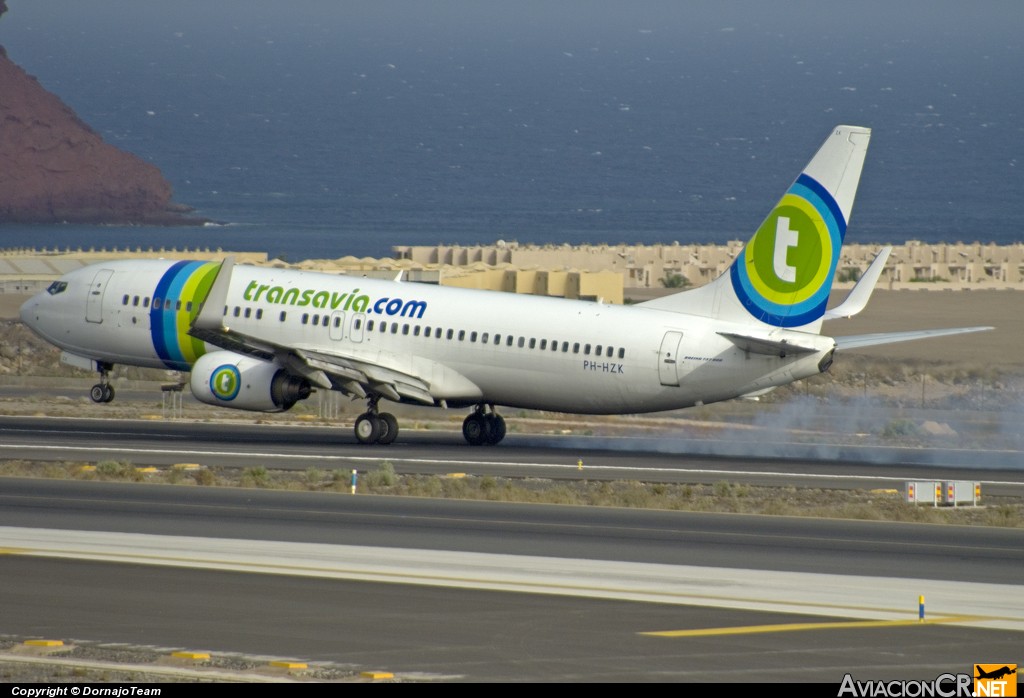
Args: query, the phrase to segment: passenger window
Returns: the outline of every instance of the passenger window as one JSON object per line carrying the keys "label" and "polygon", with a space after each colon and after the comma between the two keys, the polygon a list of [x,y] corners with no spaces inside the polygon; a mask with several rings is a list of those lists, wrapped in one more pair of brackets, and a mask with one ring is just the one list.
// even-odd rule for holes
{"label": "passenger window", "polygon": [[308,324],[309,318],[309,314],[304,312],[301,318],[301,322],[303,325]]}
{"label": "passenger window", "polygon": [[324,315],[322,319],[322,326],[325,327],[329,327],[330,323],[330,318],[328,315]]}
{"label": "passenger window", "polygon": [[489,340],[489,333],[484,333],[482,334],[481,339],[481,343],[483,344],[487,344]]}
{"label": "passenger window", "polygon": [[187,312],[191,312],[192,310],[192,301],[188,301],[186,304],[186,310]]}
{"label": "passenger window", "polygon": [[578,354],[580,349],[580,344],[578,343],[574,343],[573,346],[572,351],[574,354]]}
{"label": "passenger window", "polygon": [[413,333],[413,335],[417,337],[420,336],[421,329],[420,326],[414,326]]}
{"label": "passenger window", "polygon": [[149,301],[150,301],[149,297],[145,297],[143,300],[143,307],[148,308],[149,306]]}
{"label": "passenger window", "polygon": [[161,299],[158,297],[154,299],[153,306],[155,309],[159,309],[161,304]]}
{"label": "passenger window", "polygon": [[536,339],[532,337],[529,341],[529,348],[533,350],[536,346]]}
{"label": "passenger window", "polygon": [[129,297],[126,293],[123,297],[122,302],[123,305],[127,306],[129,302]]}
{"label": "passenger window", "polygon": [[506,339],[506,346],[510,347],[513,346],[514,338],[512,335],[508,335]]}
{"label": "passenger window", "polygon": [[247,319],[251,317],[251,308],[247,307],[244,312],[244,315]]}
{"label": "passenger window", "polygon": [[446,335],[446,336],[448,340],[452,340],[454,336],[454,332],[453,329],[448,329]]}
{"label": "passenger window", "polygon": [[591,346],[590,344],[586,344],[584,348],[584,353],[585,355],[589,355],[591,350]]}
{"label": "passenger window", "polygon": [[595,348],[594,352],[596,356],[600,357],[602,353],[602,346],[598,344]]}
{"label": "passenger window", "polygon": [[563,353],[567,353],[569,348],[568,342],[563,342],[562,345],[562,351]]}
{"label": "passenger window", "polygon": [[460,341],[464,341],[465,337],[465,331],[461,329],[458,333],[458,340]]}
{"label": "passenger window", "polygon": [[137,307],[139,304],[140,299],[139,296],[134,296],[133,299],[133,306]]}
{"label": "passenger window", "polygon": [[394,335],[398,333],[399,327],[398,323],[393,323],[391,327],[391,333]]}
{"label": "passenger window", "polygon": [[547,347],[547,341],[546,339],[542,339],[540,343],[540,347],[539,348],[544,351]]}
{"label": "passenger window", "polygon": [[478,336],[476,331],[472,331],[470,334],[470,342],[475,343],[477,339],[477,335]]}
{"label": "passenger window", "polygon": [[320,318],[319,314],[315,314],[313,315],[312,324],[315,326],[319,325],[320,319]]}
{"label": "passenger window", "polygon": [[439,328],[435,328],[435,338],[440,339],[442,338],[442,328],[438,327]]}
{"label": "passenger window", "polygon": [[606,350],[606,355],[608,358],[612,358],[614,353],[613,348],[609,346]]}
{"label": "passenger window", "polygon": [[402,328],[402,334],[404,335],[408,335],[409,333],[410,326],[408,324],[404,324]]}
{"label": "passenger window", "polygon": [[287,316],[286,311],[281,311],[280,316],[279,318],[280,322],[285,322]]}
{"label": "passenger window", "polygon": [[518,339],[517,346],[522,349],[525,345],[525,338],[523,337],[519,337]]}
{"label": "passenger window", "polygon": [[341,322],[341,318],[339,316],[335,316],[334,319],[334,327],[336,328],[340,327]]}
{"label": "passenger window", "polygon": [[618,357],[619,359],[623,359],[624,357],[624,348],[619,348],[618,353]]}
{"label": "passenger window", "polygon": [[263,308],[258,308],[256,314],[256,319],[258,320],[262,319],[263,315]]}

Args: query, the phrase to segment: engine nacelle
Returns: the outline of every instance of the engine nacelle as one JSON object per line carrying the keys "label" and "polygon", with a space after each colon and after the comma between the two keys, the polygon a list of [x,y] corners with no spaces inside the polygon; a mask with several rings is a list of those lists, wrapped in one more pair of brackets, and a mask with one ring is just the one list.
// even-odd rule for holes
{"label": "engine nacelle", "polygon": [[297,401],[308,398],[312,391],[308,380],[290,374],[274,364],[226,351],[218,351],[203,355],[193,365],[190,381],[190,387],[193,394],[201,402],[222,407],[267,412],[277,412],[289,410]]}

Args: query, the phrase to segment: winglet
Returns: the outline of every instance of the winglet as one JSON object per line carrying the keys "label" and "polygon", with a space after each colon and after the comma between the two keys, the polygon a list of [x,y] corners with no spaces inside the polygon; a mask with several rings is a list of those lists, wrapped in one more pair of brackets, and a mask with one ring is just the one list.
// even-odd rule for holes
{"label": "winglet", "polygon": [[223,309],[227,304],[227,297],[233,268],[235,261],[234,256],[227,256],[222,263],[213,284],[204,300],[200,311],[192,322],[192,328],[198,330],[220,331],[224,329],[223,322]]}
{"label": "winglet", "polygon": [[839,306],[827,311],[824,315],[825,320],[840,318],[849,318],[861,312],[867,305],[877,282],[884,268],[886,262],[892,250],[892,246],[884,246],[863,275],[858,281],[847,297]]}

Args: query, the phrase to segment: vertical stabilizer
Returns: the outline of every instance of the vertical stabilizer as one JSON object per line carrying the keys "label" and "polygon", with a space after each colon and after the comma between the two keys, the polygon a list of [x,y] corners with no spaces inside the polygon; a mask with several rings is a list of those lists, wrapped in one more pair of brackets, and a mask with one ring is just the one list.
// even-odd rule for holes
{"label": "vertical stabilizer", "polygon": [[702,315],[737,322],[818,332],[821,326],[870,138],[870,128],[838,125],[804,170],[773,209],[727,272],[707,286],[645,303],[645,307]]}

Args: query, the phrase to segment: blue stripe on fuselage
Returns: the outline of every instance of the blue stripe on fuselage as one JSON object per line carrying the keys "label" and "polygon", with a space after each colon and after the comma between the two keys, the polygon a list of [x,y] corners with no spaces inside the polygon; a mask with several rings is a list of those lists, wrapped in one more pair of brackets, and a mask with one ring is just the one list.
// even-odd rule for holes
{"label": "blue stripe on fuselage", "polygon": [[[182,289],[192,272],[203,264],[198,262],[179,261],[172,265],[160,279],[153,294],[154,304],[151,308],[150,317],[151,334],[154,348],[158,356],[168,368],[176,370],[189,370],[190,366],[184,359],[181,349],[176,327],[176,304],[180,298]],[[169,310],[164,310],[167,299],[171,301]],[[159,308],[155,302],[158,298],[160,302]]]}

